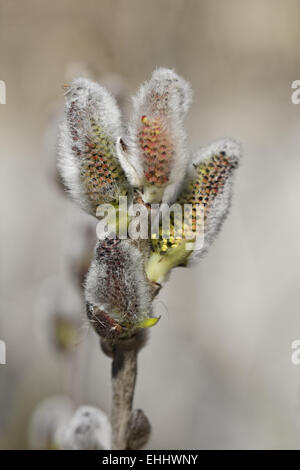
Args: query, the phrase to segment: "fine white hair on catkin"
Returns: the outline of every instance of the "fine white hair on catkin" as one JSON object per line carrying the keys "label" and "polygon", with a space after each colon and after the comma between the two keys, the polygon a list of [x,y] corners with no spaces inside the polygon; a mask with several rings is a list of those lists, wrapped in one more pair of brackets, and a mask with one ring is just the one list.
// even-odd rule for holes
{"label": "fine white hair on catkin", "polygon": [[[175,198],[186,173],[186,168],[189,155],[186,142],[186,135],[183,125],[183,120],[192,100],[192,93],[190,85],[173,71],[165,68],[159,68],[154,71],[150,80],[143,83],[133,101],[133,111],[129,126],[129,134],[125,142],[126,150],[121,145],[117,147],[119,158],[125,172],[131,184],[141,190],[143,201],[148,202],[171,202]],[[149,163],[149,154],[152,159]]]}
{"label": "fine white hair on catkin", "polygon": [[109,450],[111,446],[111,426],[106,414],[101,410],[91,406],[81,406],[75,413],[68,424],[57,430],[56,439],[60,448],[64,450]]}
{"label": "fine white hair on catkin", "polygon": [[202,258],[207,252],[209,248],[216,238],[221,229],[230,209],[233,191],[233,185],[235,174],[235,170],[239,165],[242,154],[241,145],[233,139],[227,138],[223,138],[212,143],[205,147],[199,149],[193,156],[193,164],[189,172],[193,172],[193,165],[209,161],[215,156],[224,152],[228,161],[232,164],[232,168],[226,178],[224,185],[219,193],[214,200],[211,207],[209,208],[207,220],[205,225],[204,240],[203,246],[198,250],[193,250],[189,259],[189,263],[195,262]]}
{"label": "fine white hair on catkin", "polygon": [[90,304],[99,308],[115,320],[122,322],[126,321],[132,324],[139,322],[151,315],[151,292],[149,282],[146,277],[144,267],[144,259],[142,254],[132,241],[129,239],[111,243],[106,240],[99,240],[95,250],[95,255],[86,279],[85,292],[86,301]]}
{"label": "fine white hair on catkin", "polygon": [[84,78],[78,78],[69,85],[65,94],[65,115],[59,131],[58,152],[58,167],[64,183],[74,200],[86,211],[95,215],[95,207],[101,202],[101,195],[111,200],[118,197],[118,184],[122,185],[125,179],[122,175],[109,184],[99,172],[103,163],[102,157],[112,163],[112,168],[119,167],[122,173],[116,154],[116,142],[118,137],[122,132],[120,112],[115,100],[106,89],[97,83]]}
{"label": "fine white hair on catkin", "polygon": [[55,395],[48,397],[41,401],[34,410],[30,419],[28,432],[29,448],[33,450],[48,450],[57,446],[56,435],[57,431],[68,423],[72,416],[73,412],[73,403],[69,397],[65,395]]}

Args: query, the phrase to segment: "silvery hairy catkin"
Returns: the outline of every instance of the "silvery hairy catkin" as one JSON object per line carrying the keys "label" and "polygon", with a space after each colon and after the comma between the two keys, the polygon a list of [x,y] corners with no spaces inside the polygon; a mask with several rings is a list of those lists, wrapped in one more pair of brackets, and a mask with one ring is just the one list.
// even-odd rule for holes
{"label": "silvery hairy catkin", "polygon": [[[191,212],[188,218],[172,218],[169,235],[165,239],[162,229],[159,237],[152,238],[152,253],[147,264],[147,274],[149,279],[156,282],[161,282],[171,269],[179,265],[185,265],[201,258],[207,251],[219,232],[224,221],[229,211],[232,195],[233,177],[240,160],[241,150],[240,145],[231,139],[221,139],[195,153],[189,168],[185,183],[175,202],[182,208],[188,203],[191,207]],[[197,229],[202,235],[201,243],[197,245],[196,239]],[[197,206],[201,207],[199,220],[196,219],[197,213]],[[191,249],[187,249],[186,244],[195,242]],[[181,235],[177,237],[176,234],[179,227]]]}
{"label": "silvery hairy catkin", "polygon": [[37,405],[30,418],[28,434],[29,448],[33,450],[48,450],[59,449],[60,445],[57,439],[57,433],[59,429],[66,425],[72,417],[73,411],[73,403],[69,397],[65,395],[54,395],[46,398]]}
{"label": "silvery hairy catkin", "polygon": [[110,449],[111,443],[111,427],[107,415],[100,409],[90,406],[80,406],[68,423],[57,431],[56,437],[59,447],[63,450],[106,450]]}
{"label": "silvery hairy catkin", "polygon": [[118,197],[129,193],[129,185],[116,155],[116,142],[118,137],[122,132],[119,109],[114,99],[105,88],[87,79],[80,78],[73,81],[67,88],[65,95],[65,117],[60,129],[59,146],[59,159],[58,164],[62,178],[72,197],[82,208],[92,215],[96,215],[96,210],[99,204],[106,203],[118,204]]}
{"label": "silvery hairy catkin", "polygon": [[130,240],[122,240],[106,239],[98,241],[95,251],[95,255],[86,280],[86,289],[87,311],[88,317],[97,332],[100,336],[113,339],[126,336],[137,328],[142,328],[153,324],[158,320],[152,317],[152,286],[145,273],[144,264],[144,257],[136,245]]}
{"label": "silvery hairy catkin", "polygon": [[185,131],[183,125],[183,120],[191,102],[191,89],[188,83],[171,70],[160,68],[153,72],[151,79],[143,84],[137,94],[133,99],[133,111],[129,126],[129,134],[125,139],[125,145],[117,145],[119,158],[131,184],[140,190],[142,199],[147,203],[170,202],[178,190],[184,178],[189,155],[187,147]]}

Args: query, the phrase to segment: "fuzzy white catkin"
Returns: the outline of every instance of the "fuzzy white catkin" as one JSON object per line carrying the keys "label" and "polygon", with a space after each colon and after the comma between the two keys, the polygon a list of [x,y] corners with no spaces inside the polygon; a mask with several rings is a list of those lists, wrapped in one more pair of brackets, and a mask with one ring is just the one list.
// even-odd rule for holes
{"label": "fuzzy white catkin", "polygon": [[71,418],[73,411],[73,404],[69,397],[62,395],[56,395],[45,399],[37,405],[31,417],[29,425],[28,438],[29,448],[35,450],[46,450],[57,447],[56,434],[57,430],[66,424]]}
{"label": "fuzzy white catkin", "polygon": [[86,281],[85,295],[87,302],[105,312],[117,321],[124,321],[126,318],[130,323],[141,321],[151,315],[151,296],[149,283],[145,276],[143,255],[130,239],[129,239],[116,242],[107,240],[99,240],[95,250],[95,256],[87,276]]}
{"label": "fuzzy white catkin", "polygon": [[[192,100],[192,92],[189,84],[172,70],[159,68],[153,72],[151,79],[142,85],[133,100],[133,111],[129,126],[129,135],[125,138],[126,150],[118,143],[117,148],[120,162],[131,184],[140,189],[144,202],[169,202],[174,199],[184,178],[189,155],[186,142],[186,134],[183,125],[183,120]],[[175,153],[170,162],[170,172],[168,184],[163,187],[159,187],[155,184],[151,186],[145,178],[143,162],[143,157],[138,135],[141,124],[141,118],[145,116],[150,119],[162,118],[163,126],[167,133]]]}
{"label": "fuzzy white catkin", "polygon": [[[78,78],[70,84],[65,95],[65,115],[64,120],[60,127],[58,149],[58,167],[65,185],[73,198],[79,205],[83,209],[90,213],[93,213],[90,199],[84,188],[84,182],[81,177],[81,164],[86,151],[86,139],[92,135],[91,124],[92,120],[97,124],[106,135],[110,138],[112,142],[116,142],[118,137],[122,134],[122,128],[119,108],[115,100],[107,90],[99,84],[85,78]],[[68,114],[72,106],[76,105],[77,113],[80,118],[77,122],[70,122]],[[79,159],[74,150],[74,142],[82,155]],[[71,134],[76,132],[76,138]]]}
{"label": "fuzzy white catkin", "polygon": [[75,413],[69,423],[65,426],[58,430],[56,437],[57,442],[62,450],[109,450],[111,446],[111,426],[106,414],[101,410],[91,406],[81,406]]}
{"label": "fuzzy white catkin", "polygon": [[[233,183],[235,175],[234,169],[229,175],[220,194],[218,194],[208,212],[208,218],[204,235],[204,243],[200,250],[194,250],[189,258],[189,263],[195,262],[202,258],[207,252],[209,248],[214,241],[220,231],[225,220],[229,212],[233,193]],[[242,153],[241,145],[233,139],[227,138],[223,138],[212,143],[205,147],[199,149],[193,156],[193,164],[198,164],[211,158],[215,155],[225,152],[229,160],[237,167],[240,161]],[[191,165],[190,172],[191,174],[193,171],[193,165]]]}

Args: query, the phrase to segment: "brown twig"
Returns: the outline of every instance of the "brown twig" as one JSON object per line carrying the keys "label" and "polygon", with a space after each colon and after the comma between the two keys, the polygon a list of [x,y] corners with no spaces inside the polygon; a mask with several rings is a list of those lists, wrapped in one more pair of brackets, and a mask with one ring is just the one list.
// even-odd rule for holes
{"label": "brown twig", "polygon": [[112,365],[112,410],[111,414],[112,436],[112,450],[118,450],[140,449],[148,441],[151,429],[149,421],[142,410],[132,410],[137,373],[137,359],[138,353],[145,343],[146,336],[144,332],[140,332],[127,340],[119,340],[113,343],[106,340],[101,341],[102,350],[108,355],[113,358]]}
{"label": "brown twig", "polygon": [[125,350],[117,346],[116,345],[112,366],[112,412],[111,416],[112,434],[112,448],[123,450],[128,448],[128,431],[132,408],[137,372],[137,352],[135,349],[129,350]]}

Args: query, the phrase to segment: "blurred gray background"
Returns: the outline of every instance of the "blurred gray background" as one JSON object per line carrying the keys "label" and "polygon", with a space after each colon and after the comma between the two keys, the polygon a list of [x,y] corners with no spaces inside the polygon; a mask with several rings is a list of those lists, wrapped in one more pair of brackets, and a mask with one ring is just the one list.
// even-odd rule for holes
{"label": "blurred gray background", "polygon": [[76,397],[77,403],[97,405],[110,413],[110,361],[99,352],[97,338],[84,321],[78,348],[73,354],[73,373],[68,372],[70,359],[55,352],[49,343],[44,317],[55,301],[54,289],[44,287],[52,283],[62,290],[64,301],[82,309],[79,289],[70,277],[70,264],[80,243],[81,226],[89,222],[61,191],[54,180],[56,118],[63,104],[62,86],[74,71],[87,67],[93,77],[121,87],[125,96],[124,107],[130,107],[130,96],[158,65],[173,68],[192,84],[194,99],[186,124],[192,149],[219,137],[230,136],[242,142],[245,156],[236,181],[232,210],[219,237],[206,258],[195,268],[175,270],[159,297],[155,311],[163,317],[152,331],[149,343],[140,356],[135,405],[145,410],[154,426],[149,448],[180,449],[300,448],[300,368],[291,363],[291,341],[300,338],[299,240],[300,106],[291,104],[291,82],[300,78],[300,0],[258,0],[97,0],[0,1],[0,78],[7,84],[7,105],[0,105],[1,294],[0,337],[7,344],[7,366],[0,366],[0,448],[26,448],[28,444],[28,426],[33,410],[41,400],[54,394],[68,393]]}

